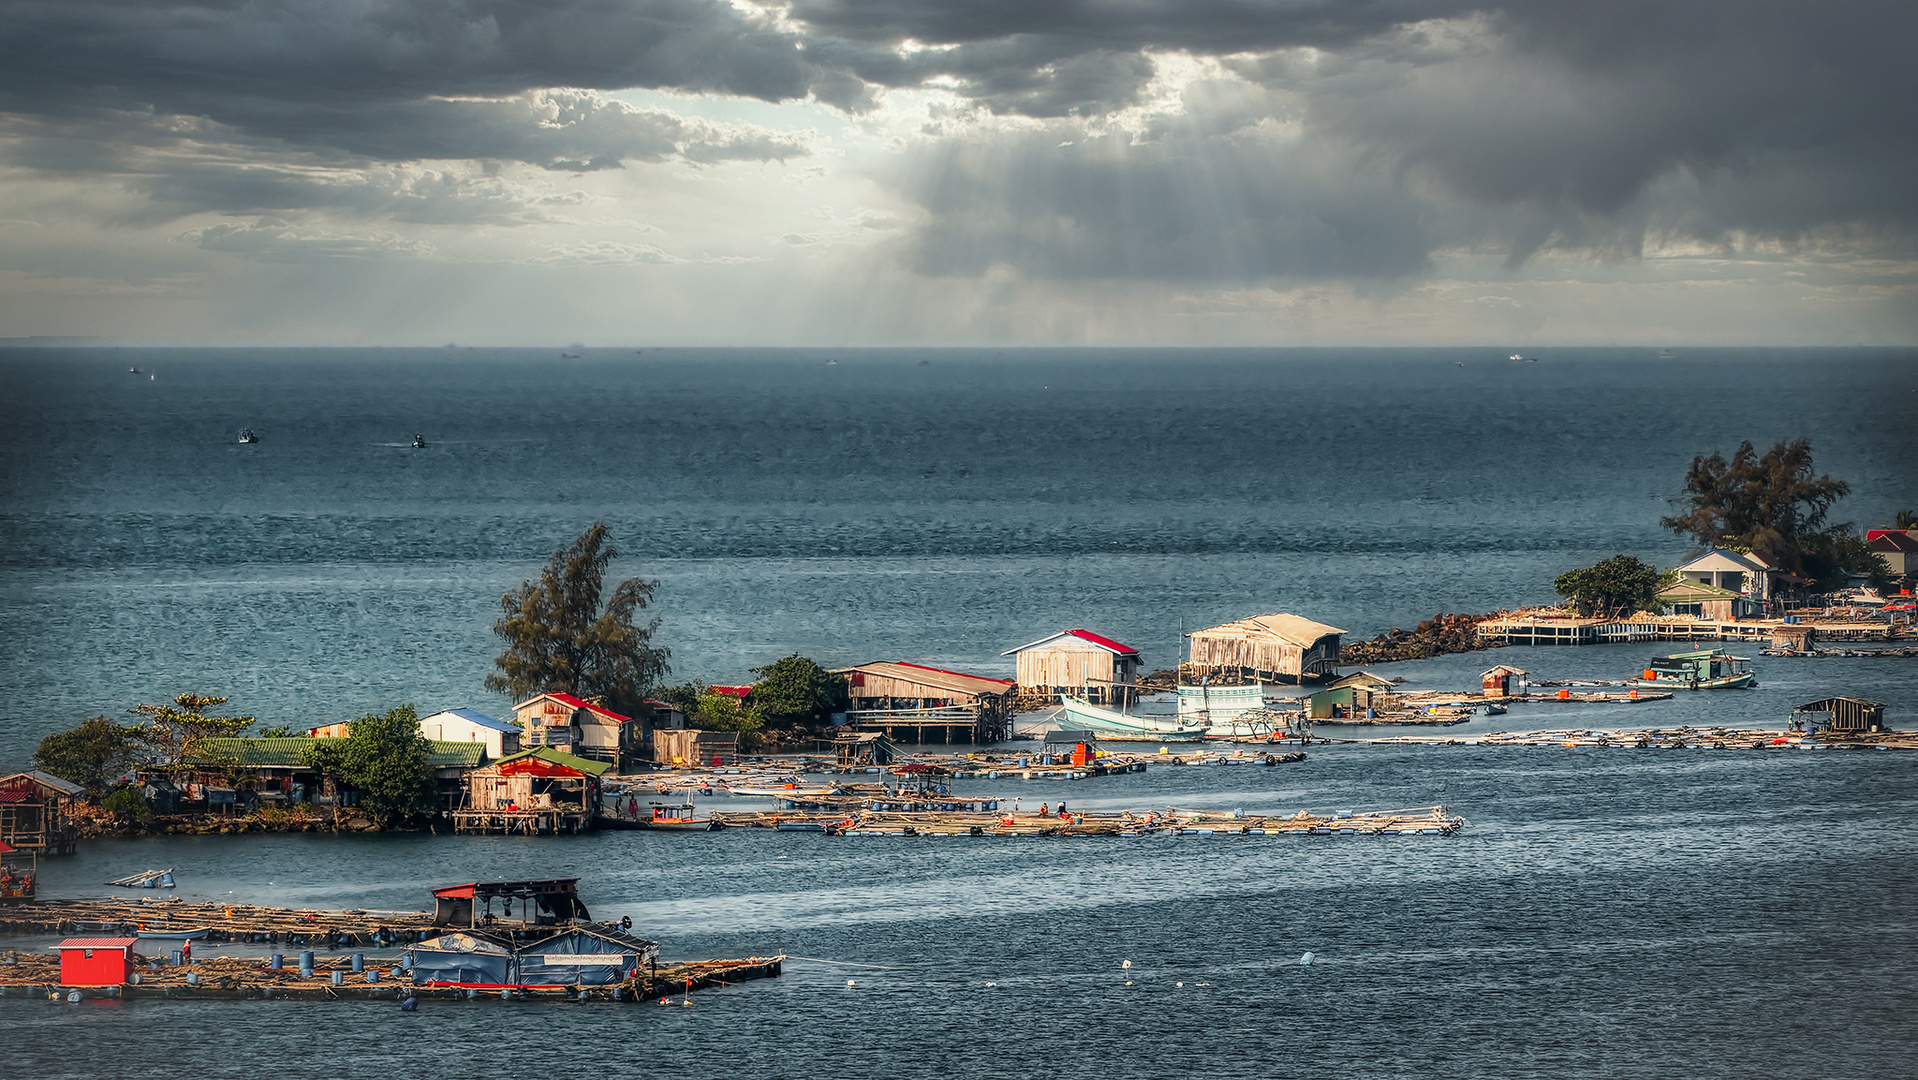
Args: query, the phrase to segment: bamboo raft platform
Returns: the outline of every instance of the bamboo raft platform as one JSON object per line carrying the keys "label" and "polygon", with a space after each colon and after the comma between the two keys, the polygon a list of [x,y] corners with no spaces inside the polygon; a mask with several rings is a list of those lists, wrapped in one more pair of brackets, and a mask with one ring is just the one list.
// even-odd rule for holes
{"label": "bamboo raft platform", "polygon": [[316,957],[311,977],[293,968],[271,968],[267,958],[217,957],[181,966],[140,966],[130,984],[78,988],[61,985],[58,954],[11,954],[0,957],[0,997],[63,998],[77,992],[84,998],[212,1000],[402,1000],[412,996],[424,1001],[482,1000],[503,1001],[676,1003],[673,997],[754,980],[780,976],[786,956],[710,960],[663,965],[617,985],[578,988],[534,986],[486,989],[413,984],[396,957],[364,957],[362,971],[354,974],[349,956]]}
{"label": "bamboo raft platform", "polygon": [[1739,749],[1776,751],[1842,749],[1918,749],[1918,732],[1846,733],[1823,732],[1815,737],[1787,730],[1714,727],[1704,728],[1683,727],[1674,729],[1552,729],[1521,732],[1499,732],[1463,738],[1440,736],[1392,736],[1362,741],[1377,744],[1452,746],[1498,746],[1579,749]]}
{"label": "bamboo raft platform", "polygon": [[132,936],[144,925],[152,932],[208,927],[204,941],[273,944],[307,947],[378,946],[419,941],[442,932],[427,912],[293,909],[172,899],[110,898],[46,900],[0,906],[0,933],[9,936],[107,934]]}
{"label": "bamboo raft platform", "polygon": [[1466,823],[1444,806],[1398,810],[1313,814],[1304,810],[1290,816],[1172,809],[1112,814],[1072,814],[1065,818],[1028,812],[911,814],[867,812],[838,815],[802,814],[713,814],[728,827],[749,827],[840,836],[1023,837],[1189,835],[1329,836],[1455,835]]}

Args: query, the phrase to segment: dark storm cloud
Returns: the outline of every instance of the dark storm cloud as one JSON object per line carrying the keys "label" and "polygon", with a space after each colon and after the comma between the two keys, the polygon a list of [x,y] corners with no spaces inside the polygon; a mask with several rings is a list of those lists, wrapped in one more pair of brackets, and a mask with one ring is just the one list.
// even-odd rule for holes
{"label": "dark storm cloud", "polygon": [[974,275],[1002,265],[1036,276],[1058,278],[1207,278],[1245,280],[1292,276],[1401,277],[1424,270],[1432,241],[1421,224],[1418,200],[1387,178],[1354,176],[1354,163],[1329,154],[1298,154],[1255,140],[1228,141],[1181,127],[1147,143],[1116,134],[1061,146],[1057,134],[1037,132],[931,150],[902,186],[931,215],[912,243],[910,262],[921,273]]}
{"label": "dark storm cloud", "polygon": [[[1918,66],[1909,61],[1918,8],[1874,2],[1479,2],[1467,0],[796,0],[776,12],[713,0],[125,0],[13,0],[0,37],[0,110],[28,119],[7,160],[53,170],[111,172],[140,157],[139,188],[164,205],[270,214],[312,197],[318,206],[370,205],[416,220],[462,220],[464,202],[340,195],[341,182],[308,183],[302,168],[457,159],[518,161],[565,172],[660,160],[788,159],[805,147],[775,132],[723,130],[576,91],[654,88],[866,109],[882,89],[937,86],[996,116],[1036,120],[1045,136],[952,124],[898,184],[927,211],[915,258],[927,270],[1009,264],[1051,274],[1202,275],[1211,244],[1215,274],[1407,275],[1441,244],[1506,244],[1515,263],[1548,244],[1630,255],[1651,229],[1714,240],[1742,233],[1792,240],[1837,230],[1897,248],[1918,232],[1910,175],[1918,159]],[[1110,133],[1059,154],[1069,117],[1094,125],[1141,101],[1166,55],[1215,57],[1260,94],[1197,100],[1167,132]],[[229,160],[170,167],[151,160],[170,139],[227,147]]]}

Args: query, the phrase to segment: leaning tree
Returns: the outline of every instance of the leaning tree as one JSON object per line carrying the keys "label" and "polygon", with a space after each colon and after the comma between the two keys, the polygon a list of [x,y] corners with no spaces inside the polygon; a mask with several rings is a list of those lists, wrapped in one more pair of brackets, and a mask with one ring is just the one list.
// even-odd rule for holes
{"label": "leaning tree", "polygon": [[569,545],[553,553],[537,581],[529,581],[501,598],[503,616],[494,623],[494,631],[508,646],[496,659],[497,671],[485,678],[486,687],[522,699],[544,692],[564,692],[602,703],[605,707],[629,715],[643,715],[648,692],[668,672],[668,649],[651,644],[659,620],[637,621],[658,587],[658,581],[630,578],[618,582],[609,597],[603,597],[606,568],[618,556],[605,521],[596,521]]}

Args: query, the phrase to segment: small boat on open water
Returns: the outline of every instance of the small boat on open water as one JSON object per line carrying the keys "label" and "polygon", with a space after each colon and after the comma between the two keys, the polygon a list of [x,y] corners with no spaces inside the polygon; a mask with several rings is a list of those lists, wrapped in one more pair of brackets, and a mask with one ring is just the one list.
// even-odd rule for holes
{"label": "small boat on open water", "polygon": [[703,818],[695,816],[695,807],[690,804],[670,804],[652,803],[652,817],[638,821],[638,828],[645,830],[699,832],[716,831],[724,826],[720,821],[710,816]]}
{"label": "small boat on open water", "polygon": [[1639,678],[1629,681],[1633,687],[1666,690],[1697,690],[1754,687],[1756,682],[1750,659],[1731,656],[1722,649],[1713,648],[1654,657]]}

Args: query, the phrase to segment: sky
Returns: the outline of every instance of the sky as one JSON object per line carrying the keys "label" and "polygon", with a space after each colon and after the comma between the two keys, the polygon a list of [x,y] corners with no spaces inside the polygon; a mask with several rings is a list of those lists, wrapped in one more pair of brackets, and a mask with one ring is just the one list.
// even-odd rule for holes
{"label": "sky", "polygon": [[1918,67],[1911,59],[1918,6],[1871,2],[1308,0],[311,0],[7,0],[0,44],[0,337],[74,336],[128,343],[309,345],[1189,345],[1910,344],[1918,340]]}

